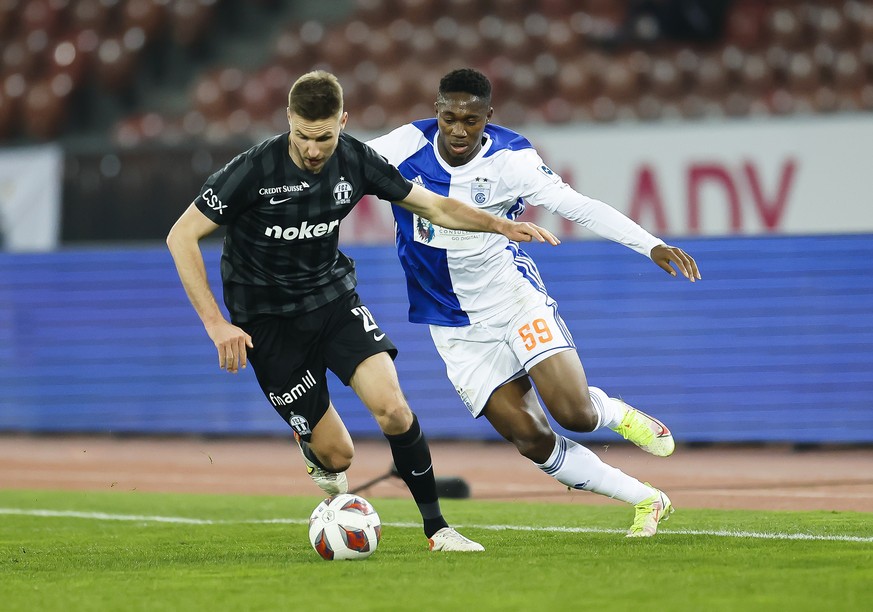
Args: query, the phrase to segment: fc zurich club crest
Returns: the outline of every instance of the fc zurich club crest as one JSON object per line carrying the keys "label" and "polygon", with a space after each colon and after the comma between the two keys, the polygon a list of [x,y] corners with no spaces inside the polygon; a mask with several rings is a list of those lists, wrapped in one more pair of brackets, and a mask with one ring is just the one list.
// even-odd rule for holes
{"label": "fc zurich club crest", "polygon": [[301,436],[307,436],[311,434],[311,429],[306,417],[292,413],[289,417],[289,424],[296,433]]}
{"label": "fc zurich club crest", "polygon": [[341,205],[350,204],[352,192],[353,190],[352,185],[341,176],[339,181],[335,186],[333,190],[333,195],[335,199],[335,205]]}
{"label": "fc zurich club crest", "polygon": [[487,179],[480,179],[478,178],[471,183],[471,197],[474,202],[479,205],[485,204],[489,199],[491,186]]}

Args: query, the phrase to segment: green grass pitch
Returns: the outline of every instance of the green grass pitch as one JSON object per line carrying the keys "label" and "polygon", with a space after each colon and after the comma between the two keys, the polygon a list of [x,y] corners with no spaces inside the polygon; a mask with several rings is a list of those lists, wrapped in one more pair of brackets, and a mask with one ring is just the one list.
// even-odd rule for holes
{"label": "green grass pitch", "polygon": [[842,512],[767,512],[678,509],[656,538],[628,540],[622,536],[632,517],[628,507],[444,500],[445,515],[467,535],[485,544],[485,554],[429,554],[412,500],[371,498],[383,521],[383,539],[376,553],[365,561],[325,562],[309,547],[306,520],[320,498],[150,494],[135,492],[84,493],[80,492],[0,491],[0,606],[4,611],[147,610],[450,610],[454,612],[569,610],[811,610],[831,612],[873,609],[873,514]]}

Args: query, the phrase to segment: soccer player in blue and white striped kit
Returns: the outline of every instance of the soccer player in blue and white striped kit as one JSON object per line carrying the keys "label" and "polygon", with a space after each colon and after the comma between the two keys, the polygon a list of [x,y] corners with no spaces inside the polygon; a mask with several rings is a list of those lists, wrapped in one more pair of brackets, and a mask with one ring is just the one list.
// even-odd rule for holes
{"label": "soccer player in blue and white striped kit", "polygon": [[[492,426],[540,469],[570,488],[594,492],[635,505],[635,518],[628,537],[648,537],[656,534],[658,523],[672,512],[671,502],[665,493],[602,462],[593,452],[552,430],[534,391],[534,384],[551,416],[565,429],[585,433],[607,426],[655,456],[669,456],[676,446],[669,429],[656,419],[589,385],[572,338],[545,288],[533,261],[517,244],[500,235],[445,229],[395,205],[396,239],[399,258],[406,274],[411,322],[427,324],[455,389],[474,417],[484,416]],[[491,83],[477,70],[459,69],[442,77],[435,106],[436,118],[414,121],[368,143],[409,179],[441,195],[453,197],[501,217],[516,219],[528,204],[541,206],[646,256],[674,277],[674,266],[691,282],[701,278],[695,260],[681,249],[667,245],[609,205],[576,192],[545,164],[528,140],[514,131],[491,123]]]}

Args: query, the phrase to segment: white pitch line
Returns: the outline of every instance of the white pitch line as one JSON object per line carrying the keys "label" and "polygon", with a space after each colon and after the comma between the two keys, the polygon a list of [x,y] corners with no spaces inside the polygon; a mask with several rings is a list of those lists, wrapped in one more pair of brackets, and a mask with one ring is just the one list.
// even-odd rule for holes
{"label": "white pitch line", "polygon": [[121,521],[152,522],[204,525],[230,523],[226,521],[217,521],[206,519],[196,519],[181,517],[170,517],[139,515],[112,514],[97,512],[63,511],[40,509],[26,509],[0,508],[0,515],[14,515],[59,518],[76,518],[96,520]]}
{"label": "white pitch line", "polygon": [[[12,515],[54,518],[75,518],[95,520],[168,523],[200,525],[267,524],[308,524],[308,519],[283,518],[238,520],[203,519],[147,515],[112,514],[99,512],[65,511],[41,509],[0,508],[0,515]],[[820,535],[801,533],[788,533],[718,530],[660,529],[658,535],[699,535],[753,539],[798,540],[807,541],[837,541],[867,543],[873,543],[873,537],[840,535]],[[458,524],[458,528],[471,528],[498,531],[520,531],[566,533],[600,533],[623,534],[626,530],[588,527]],[[420,528],[420,523],[396,522],[383,523],[390,527],[409,528]]]}

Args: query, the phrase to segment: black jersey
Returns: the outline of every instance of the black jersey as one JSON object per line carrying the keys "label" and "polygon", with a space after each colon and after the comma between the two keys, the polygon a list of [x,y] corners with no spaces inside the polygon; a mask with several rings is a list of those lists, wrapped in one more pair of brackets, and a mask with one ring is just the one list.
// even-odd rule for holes
{"label": "black jersey", "polygon": [[318,175],[302,169],[290,159],[287,132],[266,140],[236,157],[207,180],[195,201],[197,208],[215,223],[227,226],[221,262],[224,300],[234,322],[245,322],[260,314],[292,315],[311,311],[332,301],[356,286],[353,261],[338,250],[339,223],[365,194],[371,194],[388,201],[404,200],[413,185],[371,148],[345,133],[340,134],[337,149]]}

